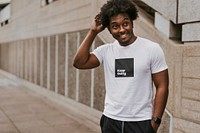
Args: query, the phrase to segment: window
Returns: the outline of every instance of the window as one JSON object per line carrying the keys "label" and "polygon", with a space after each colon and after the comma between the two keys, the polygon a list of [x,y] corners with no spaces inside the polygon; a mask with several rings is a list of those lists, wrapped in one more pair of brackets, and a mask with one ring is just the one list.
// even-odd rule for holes
{"label": "window", "polygon": [[8,24],[9,22],[11,12],[10,1],[11,0],[5,0],[2,2],[0,2],[0,19],[1,27],[2,27]]}
{"label": "window", "polygon": [[41,7],[43,7],[52,3],[53,2],[57,0],[41,0]]}

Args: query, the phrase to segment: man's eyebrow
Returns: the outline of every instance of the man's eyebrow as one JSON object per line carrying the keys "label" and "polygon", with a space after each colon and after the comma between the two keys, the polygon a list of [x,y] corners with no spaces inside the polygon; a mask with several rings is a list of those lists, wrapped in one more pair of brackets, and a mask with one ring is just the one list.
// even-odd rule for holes
{"label": "man's eyebrow", "polygon": [[115,22],[111,22],[111,25],[117,24],[117,22],[113,21]]}
{"label": "man's eyebrow", "polygon": [[126,17],[122,20],[131,20],[127,17]]}
{"label": "man's eyebrow", "polygon": [[[117,22],[116,21],[112,21],[111,24],[112,25],[117,24]],[[123,21],[126,20],[130,20],[130,18],[126,17],[125,18],[124,16]]]}

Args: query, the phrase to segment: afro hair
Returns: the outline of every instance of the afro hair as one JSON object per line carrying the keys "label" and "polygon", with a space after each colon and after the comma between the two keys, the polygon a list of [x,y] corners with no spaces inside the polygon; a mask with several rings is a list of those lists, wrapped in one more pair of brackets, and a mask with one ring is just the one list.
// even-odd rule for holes
{"label": "afro hair", "polygon": [[108,27],[109,25],[110,18],[119,14],[123,13],[127,13],[130,18],[132,21],[136,19],[137,19],[138,15],[138,11],[134,3],[133,4],[133,0],[108,0],[107,3],[102,6],[100,11],[101,21],[101,22],[104,27]]}

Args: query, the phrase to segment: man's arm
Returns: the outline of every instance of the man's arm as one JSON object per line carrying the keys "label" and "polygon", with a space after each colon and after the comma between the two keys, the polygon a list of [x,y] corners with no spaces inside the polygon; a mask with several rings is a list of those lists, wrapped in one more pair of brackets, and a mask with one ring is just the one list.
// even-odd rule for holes
{"label": "man's arm", "polygon": [[92,54],[90,54],[90,49],[93,42],[98,33],[104,30],[104,28],[101,24],[99,20],[100,20],[100,16],[98,14],[94,19],[92,23],[91,27],[87,35],[81,44],[74,58],[73,66],[79,69],[89,69],[94,68],[99,66],[100,64],[96,56]]}
{"label": "man's arm", "polygon": [[[168,90],[169,92],[168,87],[169,83],[168,70],[163,70],[165,71],[162,71],[158,73],[152,75],[153,81],[155,85],[156,89],[155,99],[154,102],[154,106],[153,117],[159,118],[161,119],[165,109],[168,97]],[[156,132],[159,126],[159,124],[156,124],[153,120],[151,123],[152,125],[155,130]]]}

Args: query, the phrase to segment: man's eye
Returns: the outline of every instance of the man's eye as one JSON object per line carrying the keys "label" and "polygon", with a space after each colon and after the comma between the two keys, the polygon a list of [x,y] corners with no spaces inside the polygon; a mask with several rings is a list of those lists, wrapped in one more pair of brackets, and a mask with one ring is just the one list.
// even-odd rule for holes
{"label": "man's eye", "polygon": [[119,27],[117,25],[113,25],[112,27],[113,29],[117,29]]}
{"label": "man's eye", "polygon": [[127,26],[128,26],[128,23],[127,22],[122,25]]}

